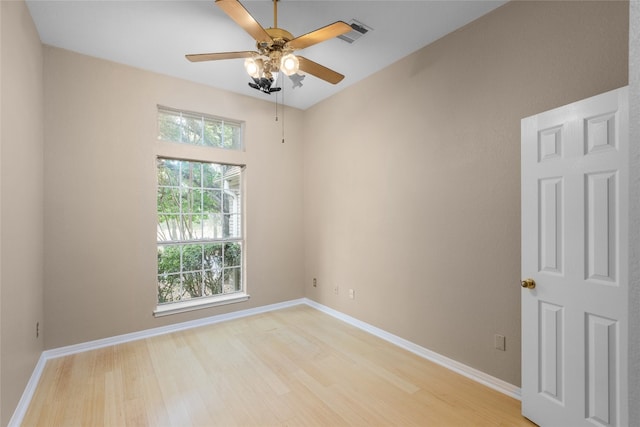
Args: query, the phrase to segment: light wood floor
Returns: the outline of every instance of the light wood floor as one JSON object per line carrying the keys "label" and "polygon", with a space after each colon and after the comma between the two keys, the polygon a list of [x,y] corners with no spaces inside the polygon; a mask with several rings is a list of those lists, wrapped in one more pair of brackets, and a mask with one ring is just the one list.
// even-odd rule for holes
{"label": "light wood floor", "polygon": [[50,360],[47,364],[23,424],[30,426],[191,426],[534,426],[521,416],[519,402],[388,343],[307,306],[298,306],[278,311]]}

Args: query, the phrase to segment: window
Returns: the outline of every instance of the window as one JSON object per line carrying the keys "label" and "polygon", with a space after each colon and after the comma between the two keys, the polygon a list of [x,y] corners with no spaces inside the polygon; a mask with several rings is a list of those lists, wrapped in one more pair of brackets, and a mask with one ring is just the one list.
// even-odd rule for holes
{"label": "window", "polygon": [[[225,164],[208,161],[215,155],[215,150],[206,155],[207,161],[199,157],[203,151],[184,146],[179,148],[189,160],[177,158],[175,145],[170,149],[160,143],[157,164],[157,307],[153,315],[158,316],[233,302],[247,300],[244,275],[243,196],[243,166]],[[159,141],[238,151],[242,150],[242,122],[229,120],[207,115],[158,106],[157,120]]]}
{"label": "window", "polygon": [[157,158],[157,219],[157,279],[158,307],[171,303],[208,299],[219,302],[222,296],[244,295],[243,276],[242,175],[240,166],[165,158]]}
{"label": "window", "polygon": [[187,112],[173,109],[166,107],[158,106],[158,140],[219,148],[242,150],[242,127],[241,123],[199,113]]}

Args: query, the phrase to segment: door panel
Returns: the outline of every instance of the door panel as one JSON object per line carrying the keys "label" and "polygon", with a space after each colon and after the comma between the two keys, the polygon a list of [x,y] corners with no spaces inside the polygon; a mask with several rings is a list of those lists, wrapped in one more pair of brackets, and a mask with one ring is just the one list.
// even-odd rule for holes
{"label": "door panel", "polygon": [[554,304],[541,301],[539,303],[540,338],[539,343],[539,359],[540,363],[539,386],[539,392],[549,398],[556,400],[559,404],[563,404],[564,375],[564,362],[562,349],[564,340],[563,339],[564,328],[563,325],[563,308]]}
{"label": "door panel", "polygon": [[522,276],[535,279],[536,288],[522,290],[522,406],[524,415],[542,426],[625,426],[627,418],[627,363],[626,359],[628,270],[627,238],[628,206],[628,122],[627,87],[523,119],[522,124]]}
{"label": "door panel", "polygon": [[598,280],[615,283],[616,271],[616,257],[615,253],[616,243],[616,179],[617,173],[613,171],[586,174],[586,212],[587,222],[586,239],[587,247],[586,251],[587,279]]}
{"label": "door panel", "polygon": [[617,389],[618,385],[617,379],[618,375],[616,359],[620,356],[617,344],[617,321],[591,314],[587,314],[586,318],[587,344],[587,411],[588,419],[600,425],[617,425],[615,421],[616,415],[615,409],[618,405]]}
{"label": "door panel", "polygon": [[539,267],[540,271],[557,273],[562,273],[562,223],[563,219],[562,210],[562,177],[553,177],[539,180],[539,205],[540,213],[539,217],[540,223],[538,227],[539,233]]}

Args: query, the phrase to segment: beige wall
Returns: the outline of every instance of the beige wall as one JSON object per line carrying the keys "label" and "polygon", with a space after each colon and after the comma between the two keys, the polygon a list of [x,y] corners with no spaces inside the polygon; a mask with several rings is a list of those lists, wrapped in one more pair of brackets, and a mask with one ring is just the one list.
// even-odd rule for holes
{"label": "beige wall", "polygon": [[36,339],[36,322],[43,321],[43,61],[41,44],[28,10],[23,2],[11,2],[1,1],[0,5],[1,13],[1,115],[0,176],[1,234],[0,251],[1,257],[0,290],[2,297],[0,304],[0,340],[2,348],[0,367],[1,412],[0,425],[7,424],[34,368],[43,348],[42,334]]}
{"label": "beige wall", "polygon": [[[302,111],[286,109],[286,143],[282,144],[281,121],[276,122],[273,104],[50,47],[45,47],[45,126],[46,138],[45,161],[45,298],[46,348],[53,348],[233,311],[285,301],[302,297],[303,258],[302,248]],[[151,316],[156,304],[156,215],[155,158],[159,154],[196,158],[201,155],[212,161],[246,164],[247,289],[252,298],[247,302],[159,318]],[[245,153],[239,153],[156,142],[156,108],[157,104],[245,121]]]}
{"label": "beige wall", "polygon": [[[304,184],[305,240],[305,292],[308,297],[513,384],[520,385],[520,119],[527,116],[627,84],[628,2],[513,2],[502,7],[305,112]],[[494,334],[506,335],[507,352],[494,350]],[[348,287],[356,290],[355,300],[348,299]],[[312,277],[318,278],[318,288],[312,288]]]}

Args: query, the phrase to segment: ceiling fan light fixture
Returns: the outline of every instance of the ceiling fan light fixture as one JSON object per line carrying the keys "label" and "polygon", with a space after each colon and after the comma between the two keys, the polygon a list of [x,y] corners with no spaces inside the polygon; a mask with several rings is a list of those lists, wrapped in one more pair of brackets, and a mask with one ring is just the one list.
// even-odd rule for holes
{"label": "ceiling fan light fixture", "polygon": [[290,76],[298,72],[299,68],[299,62],[298,58],[294,55],[290,53],[291,54],[284,55],[281,60],[280,71],[282,71],[286,76]]}
{"label": "ceiling fan light fixture", "polygon": [[246,58],[244,64],[245,69],[249,75],[253,78],[258,78],[262,75],[263,69],[263,61],[260,59]]}
{"label": "ceiling fan light fixture", "polygon": [[293,55],[294,51],[306,48],[350,32],[355,28],[342,21],[338,21],[297,37],[283,29],[277,27],[277,0],[273,0],[274,12],[274,24],[272,28],[264,29],[238,0],[215,0],[215,4],[256,41],[256,51],[221,52],[217,53],[197,54],[185,55],[190,62],[214,61],[228,59],[245,59],[244,64],[246,72],[253,80],[249,85],[265,92],[265,88],[269,89],[269,93],[281,89],[274,86],[279,72],[291,78],[295,86],[301,86],[302,75],[298,74],[299,70],[335,85],[344,79],[343,75],[306,58]]}

